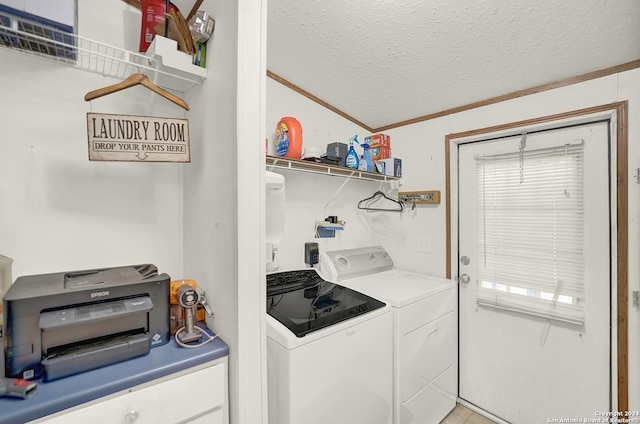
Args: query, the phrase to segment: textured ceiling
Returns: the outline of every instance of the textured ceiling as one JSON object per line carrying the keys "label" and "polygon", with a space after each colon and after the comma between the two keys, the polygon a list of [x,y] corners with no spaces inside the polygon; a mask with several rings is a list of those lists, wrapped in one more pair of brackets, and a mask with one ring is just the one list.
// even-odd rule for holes
{"label": "textured ceiling", "polygon": [[464,1],[412,0],[324,0],[320,1],[268,0],[267,69],[370,127],[378,128],[476,102],[630,62],[640,59],[640,0],[470,0]]}

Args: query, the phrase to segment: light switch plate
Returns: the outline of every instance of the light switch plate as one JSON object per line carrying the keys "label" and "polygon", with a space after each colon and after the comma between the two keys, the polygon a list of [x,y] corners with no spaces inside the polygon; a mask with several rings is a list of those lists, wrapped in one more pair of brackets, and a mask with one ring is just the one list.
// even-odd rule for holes
{"label": "light switch plate", "polygon": [[422,237],[418,239],[418,245],[417,250],[420,252],[427,253],[432,252],[432,241],[431,237]]}

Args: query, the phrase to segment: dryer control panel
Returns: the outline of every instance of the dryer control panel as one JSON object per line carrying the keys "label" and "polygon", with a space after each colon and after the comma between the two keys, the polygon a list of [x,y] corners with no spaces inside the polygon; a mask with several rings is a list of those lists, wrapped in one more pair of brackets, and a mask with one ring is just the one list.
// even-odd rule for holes
{"label": "dryer control panel", "polygon": [[393,260],[382,246],[372,246],[369,247],[339,250],[325,252],[320,259],[320,268],[324,276],[328,279],[334,281],[340,281],[346,279],[354,278],[390,270],[394,268]]}

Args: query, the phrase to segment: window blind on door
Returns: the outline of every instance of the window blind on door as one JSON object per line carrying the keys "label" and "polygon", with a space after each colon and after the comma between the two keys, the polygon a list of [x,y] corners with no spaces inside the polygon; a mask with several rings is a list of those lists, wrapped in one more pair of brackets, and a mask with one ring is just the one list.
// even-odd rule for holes
{"label": "window blind on door", "polygon": [[585,298],[583,273],[584,257],[583,146],[581,142],[556,147],[524,151],[524,135],[520,151],[492,156],[476,156],[477,190],[477,304],[580,325],[584,323]]}

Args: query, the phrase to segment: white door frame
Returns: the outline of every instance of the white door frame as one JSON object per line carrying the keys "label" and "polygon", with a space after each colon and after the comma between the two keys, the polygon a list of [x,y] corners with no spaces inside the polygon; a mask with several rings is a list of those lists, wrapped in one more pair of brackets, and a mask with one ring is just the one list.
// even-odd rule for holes
{"label": "white door frame", "polygon": [[446,266],[447,278],[457,278],[457,261],[451,260],[458,257],[458,195],[457,191],[458,181],[457,171],[458,167],[457,144],[485,139],[490,135],[495,136],[517,133],[519,129],[544,129],[568,123],[579,123],[605,119],[611,119],[612,156],[611,161],[617,175],[611,179],[612,207],[612,244],[618,248],[612,250],[611,281],[614,283],[611,310],[613,323],[611,352],[612,362],[612,405],[618,405],[618,411],[628,411],[628,405],[628,219],[628,192],[627,125],[627,102],[624,101],[537,118],[446,135],[445,143],[446,188],[445,186],[447,249]]}

